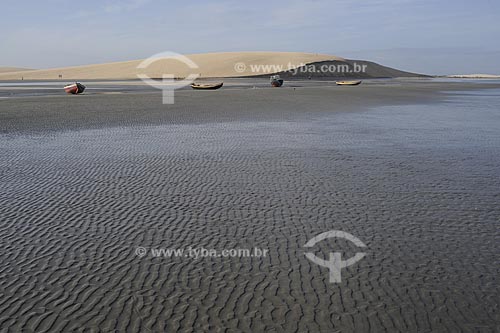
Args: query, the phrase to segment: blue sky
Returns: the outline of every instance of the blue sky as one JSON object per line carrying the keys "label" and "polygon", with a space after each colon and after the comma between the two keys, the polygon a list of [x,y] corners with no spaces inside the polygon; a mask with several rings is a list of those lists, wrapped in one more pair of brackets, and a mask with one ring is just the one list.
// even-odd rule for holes
{"label": "blue sky", "polygon": [[372,60],[391,67],[431,74],[480,73],[500,74],[500,0],[465,1],[461,0],[305,0],[240,1],[226,0],[213,1],[191,0],[105,0],[69,1],[65,0],[25,1],[4,0],[1,5],[0,66],[13,66],[44,68],[139,59],[164,51],[191,53],[230,51],[296,51],[332,54],[348,58]]}

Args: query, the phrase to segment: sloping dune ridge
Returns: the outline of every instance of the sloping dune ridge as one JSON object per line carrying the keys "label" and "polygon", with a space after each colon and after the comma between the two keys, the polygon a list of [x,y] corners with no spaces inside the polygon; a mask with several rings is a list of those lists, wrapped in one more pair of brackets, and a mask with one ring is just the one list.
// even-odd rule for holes
{"label": "sloping dune ridge", "polygon": [[0,67],[0,73],[21,72],[19,71],[33,71],[33,69],[24,68],[14,67]]}
{"label": "sloping dune ridge", "polygon": [[[138,74],[144,74],[153,78],[161,78],[163,74],[172,74],[178,78],[186,77],[190,74],[199,74],[202,78],[219,77],[228,77],[249,76],[280,72],[279,66],[286,70],[289,66],[296,67],[305,64],[322,61],[334,60],[343,61],[343,58],[331,55],[293,52],[226,52],[220,53],[191,54],[186,56],[200,68],[193,69],[178,60],[170,59],[157,60],[144,69],[137,68],[144,59],[130,61],[70,67],[47,69],[0,74],[0,79],[4,80],[33,79],[59,79],[61,74],[63,79],[136,79]],[[257,72],[252,66],[261,66]]]}

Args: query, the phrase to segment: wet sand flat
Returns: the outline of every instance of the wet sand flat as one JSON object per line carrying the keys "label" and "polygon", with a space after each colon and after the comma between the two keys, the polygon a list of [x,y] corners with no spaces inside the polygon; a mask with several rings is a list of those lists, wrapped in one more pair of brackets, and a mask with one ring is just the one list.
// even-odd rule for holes
{"label": "wet sand flat", "polygon": [[[161,95],[154,91],[128,91],[120,95],[98,94],[0,99],[0,243],[0,327],[8,331],[43,331],[264,332],[494,332],[498,328],[500,213],[500,86],[492,84],[398,82],[370,83],[351,89],[297,82],[285,89],[248,88],[252,83],[240,82],[223,90],[208,92],[178,90],[175,105],[161,105]],[[304,244],[313,237],[332,229],[350,233],[366,243],[366,257],[341,271],[342,283],[329,283],[328,270],[306,259]],[[245,248],[268,249],[267,257],[217,257],[203,258],[151,256],[150,249],[165,248],[186,249],[190,247],[219,250]],[[360,249],[343,239],[329,239],[311,249],[318,257],[327,258],[330,252],[342,252],[342,258],[350,258]],[[138,255],[138,247],[149,251]]]}

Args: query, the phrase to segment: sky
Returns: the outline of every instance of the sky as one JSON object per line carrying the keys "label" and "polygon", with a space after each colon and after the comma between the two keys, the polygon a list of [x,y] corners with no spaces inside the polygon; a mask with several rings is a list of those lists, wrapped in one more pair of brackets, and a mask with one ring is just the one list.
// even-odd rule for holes
{"label": "sky", "polygon": [[237,51],[292,51],[330,54],[352,59],[369,60],[400,69],[429,74],[500,73],[500,1],[494,0],[283,0],[262,1],[224,0],[213,1],[201,0],[69,0],[21,1],[2,0],[0,7],[0,66],[10,66],[34,68],[47,68],[141,59],[163,51],[169,51],[186,54],[195,53]]}

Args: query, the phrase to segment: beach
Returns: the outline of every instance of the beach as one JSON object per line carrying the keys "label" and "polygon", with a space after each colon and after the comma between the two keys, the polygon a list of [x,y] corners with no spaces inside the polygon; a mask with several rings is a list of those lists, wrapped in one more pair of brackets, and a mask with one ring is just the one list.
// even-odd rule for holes
{"label": "beach", "polygon": [[[500,82],[483,83],[424,79],[367,80],[357,87],[336,87],[333,81],[286,81],[283,88],[270,88],[268,79],[225,79],[224,88],[214,91],[176,90],[174,105],[163,105],[160,91],[136,81],[90,83],[84,95],[65,96],[58,82],[0,83],[0,238],[4,249],[0,254],[0,327],[12,331],[98,331],[333,332],[479,332],[494,332],[498,327],[498,266],[500,175]],[[356,264],[342,269],[342,282],[330,283],[327,269],[307,260],[305,244],[314,236],[330,230],[345,231],[364,241],[366,256]],[[150,251],[158,248],[181,249],[266,249],[266,257],[154,257]],[[361,250],[344,239],[328,239],[313,248],[318,257],[327,258],[330,252],[342,252],[342,258],[349,258]]]}
{"label": "beach", "polygon": [[237,79],[223,78],[224,88],[215,92],[211,91],[194,91],[187,87],[175,91],[175,105],[162,105],[161,91],[138,80],[130,81],[83,81],[87,86],[84,95],[67,96],[62,89],[64,83],[60,81],[27,82],[13,81],[0,82],[0,101],[3,97],[0,132],[53,131],[135,125],[183,124],[241,121],[291,120],[297,117],[305,118],[340,112],[363,110],[367,108],[386,105],[414,104],[443,101],[445,92],[468,90],[488,89],[499,87],[497,81],[481,84],[457,80],[397,79],[364,80],[361,86],[354,88],[337,87],[334,81],[299,80],[286,82],[282,89],[271,89],[268,78]]}

